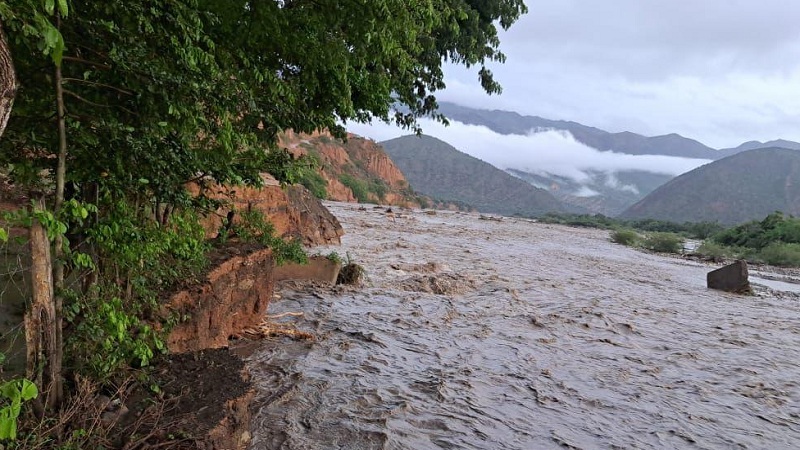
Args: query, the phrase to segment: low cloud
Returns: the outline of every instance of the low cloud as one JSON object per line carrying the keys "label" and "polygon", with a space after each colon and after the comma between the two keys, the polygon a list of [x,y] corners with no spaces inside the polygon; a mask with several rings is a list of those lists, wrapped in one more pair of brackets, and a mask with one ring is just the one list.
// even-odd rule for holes
{"label": "low cloud", "polygon": [[582,186],[578,191],[572,194],[573,195],[579,197],[591,197],[595,196],[600,195],[600,193],[586,186]]}
{"label": "low cloud", "polygon": [[620,182],[614,173],[610,173],[606,175],[605,185],[610,188],[623,191],[627,191],[638,195],[639,191],[636,186],[627,184],[627,185]]}
{"label": "low cloud", "polygon": [[[652,155],[632,155],[607,151],[600,151],[579,142],[568,132],[560,130],[532,130],[528,135],[502,135],[482,126],[470,125],[452,121],[448,127],[428,119],[422,119],[420,124],[425,134],[442,140],[462,151],[502,169],[515,169],[533,173],[545,172],[569,178],[580,183],[589,182],[592,177],[591,172],[603,172],[609,174],[608,183],[619,184],[613,174],[622,171],[636,170],[676,176],[712,161],[709,160]],[[391,139],[409,133],[392,126],[383,124],[367,125],[356,124],[348,127],[350,131],[379,141]]]}

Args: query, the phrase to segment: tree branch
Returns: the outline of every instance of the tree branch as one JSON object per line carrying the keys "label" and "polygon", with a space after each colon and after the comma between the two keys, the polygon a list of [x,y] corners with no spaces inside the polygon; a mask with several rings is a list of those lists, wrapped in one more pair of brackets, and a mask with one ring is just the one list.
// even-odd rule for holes
{"label": "tree branch", "polygon": [[112,108],[116,107],[121,109],[126,112],[132,115],[139,116],[136,113],[124,107],[117,105],[116,106],[99,104],[86,99],[72,91],[63,88],[63,93],[68,95],[76,99],[85,103],[96,107],[105,108]]}
{"label": "tree branch", "polygon": [[90,81],[91,80],[86,80],[74,78],[65,77],[61,79],[66,82],[73,82],[87,84],[93,86],[101,87],[109,89],[127,95],[133,95],[135,94],[131,91],[114,86],[102,83]]}
{"label": "tree branch", "polygon": [[69,56],[63,56],[62,59],[64,61],[69,61],[79,63],[96,67],[105,70],[110,70],[113,68],[109,65],[92,61],[77,57]]}

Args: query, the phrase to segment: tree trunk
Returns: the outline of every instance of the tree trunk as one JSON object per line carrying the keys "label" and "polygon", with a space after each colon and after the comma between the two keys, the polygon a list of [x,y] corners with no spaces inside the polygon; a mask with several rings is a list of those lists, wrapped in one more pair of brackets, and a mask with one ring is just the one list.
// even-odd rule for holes
{"label": "tree trunk", "polygon": [[[63,82],[61,66],[59,62],[55,68],[56,109],[57,107],[59,144],[56,177],[56,186],[54,210],[55,216],[60,213],[65,197],[66,162],[67,152],[66,120],[63,90]],[[54,244],[54,253],[55,259],[53,269],[54,303],[56,340],[58,353],[57,357],[60,362],[63,357],[62,341],[63,319],[64,258],[64,235],[57,232]],[[60,32],[61,19],[60,13],[56,12],[56,25]],[[59,403],[63,395],[60,384],[56,395]]]}
{"label": "tree trunk", "polygon": [[17,88],[16,78],[7,38],[3,30],[2,23],[0,23],[0,136],[2,136],[7,124],[13,105],[13,103]]}
{"label": "tree trunk", "polygon": [[[62,347],[59,341],[55,299],[53,290],[52,267],[50,244],[43,225],[34,219],[30,229],[30,242],[32,298],[31,305],[24,317],[27,349],[27,377],[35,382],[43,394],[44,404],[39,405],[51,410],[62,401],[63,387],[61,376],[62,362]],[[44,198],[40,198],[36,209],[45,210]]]}

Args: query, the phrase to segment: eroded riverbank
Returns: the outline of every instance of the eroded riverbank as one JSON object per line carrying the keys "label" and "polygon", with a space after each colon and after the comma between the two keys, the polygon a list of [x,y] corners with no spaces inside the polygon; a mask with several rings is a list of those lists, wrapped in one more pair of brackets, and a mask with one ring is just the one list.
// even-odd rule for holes
{"label": "eroded riverbank", "polygon": [[546,225],[519,220],[488,221],[467,213],[402,214],[392,220],[381,210],[358,211],[358,204],[330,204],[346,231],[342,246],[322,249],[347,254],[369,271],[365,289],[282,290],[282,298],[270,304],[270,313],[303,312],[303,316],[283,318],[318,336],[317,342],[266,341],[250,359],[250,368],[262,396],[256,417],[253,448],[319,449],[338,448],[470,448],[481,449],[584,448],[793,448],[800,444],[800,364],[800,304],[795,297],[763,294],[748,298],[705,289],[706,265],[643,253],[608,242],[607,232]]}

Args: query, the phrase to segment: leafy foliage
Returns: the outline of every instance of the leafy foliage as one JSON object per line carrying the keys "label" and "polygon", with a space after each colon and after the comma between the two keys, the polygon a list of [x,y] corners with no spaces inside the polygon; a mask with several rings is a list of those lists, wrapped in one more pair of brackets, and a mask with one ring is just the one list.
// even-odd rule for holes
{"label": "leafy foliage", "polygon": [[314,196],[320,199],[327,199],[327,182],[323,177],[318,169],[321,167],[319,157],[310,153],[304,157],[307,162],[301,171],[298,182],[308,189]]}
{"label": "leafy foliage", "polygon": [[703,255],[719,251],[728,256],[733,256],[774,265],[795,267],[800,266],[800,219],[786,216],[780,212],[774,212],[762,220],[749,222],[727,229],[712,236],[709,243],[704,244],[704,248],[698,250]]}
{"label": "leafy foliage", "polygon": [[763,248],[758,254],[757,258],[767,264],[779,266],[794,267],[800,267],[800,244],[791,243],[791,244],[775,242]]}
{"label": "leafy foliage", "polygon": [[233,233],[241,240],[245,242],[255,242],[273,250],[273,254],[276,264],[281,265],[287,262],[295,262],[303,264],[308,262],[307,255],[303,249],[301,244],[297,239],[285,240],[275,235],[275,227],[264,216],[259,210],[249,210],[240,213],[241,220],[232,226]]}
{"label": "leafy foliage", "polygon": [[342,173],[339,178],[343,185],[350,189],[359,203],[366,203],[370,201],[369,190],[368,184],[362,180],[358,179],[351,175],[346,173]]}
{"label": "leafy foliage", "polygon": [[35,384],[28,380],[20,378],[4,382],[0,385],[0,441],[11,440],[15,440],[17,435],[17,420],[21,413],[23,402],[31,400],[38,396],[38,390]]}
{"label": "leafy foliage", "polygon": [[89,375],[98,380],[105,380],[122,368],[129,366],[142,367],[147,366],[157,353],[166,352],[166,347],[160,335],[143,318],[148,316],[142,311],[144,305],[123,300],[122,296],[105,297],[116,289],[108,286],[96,286],[90,294],[72,297],[64,313],[67,323],[73,328],[65,345],[74,371]]}
{"label": "leafy foliage", "polygon": [[785,216],[780,212],[774,212],[761,221],[751,221],[726,230],[713,236],[714,241],[727,246],[734,246],[751,248],[759,250],[775,242],[788,243],[800,243],[800,219]]}

